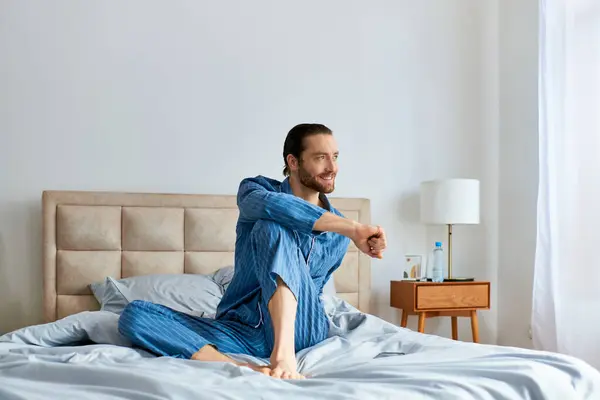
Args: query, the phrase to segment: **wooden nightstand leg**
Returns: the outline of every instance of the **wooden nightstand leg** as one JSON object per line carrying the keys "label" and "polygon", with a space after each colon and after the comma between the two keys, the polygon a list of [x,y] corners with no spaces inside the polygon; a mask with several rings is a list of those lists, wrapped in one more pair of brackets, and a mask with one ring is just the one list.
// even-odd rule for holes
{"label": "wooden nightstand leg", "polygon": [[426,312],[421,312],[420,314],[419,312],[418,328],[418,332],[423,333],[424,333],[425,322],[426,316]]}
{"label": "wooden nightstand leg", "polygon": [[404,329],[407,325],[408,316],[408,312],[406,312],[403,308],[402,312],[401,321],[401,327],[404,327]]}
{"label": "wooden nightstand leg", "polygon": [[454,340],[458,340],[458,333],[457,322],[457,318],[456,316],[452,316],[451,318],[452,326],[452,339]]}
{"label": "wooden nightstand leg", "polygon": [[473,342],[478,343],[479,341],[478,320],[477,315],[477,311],[473,310],[472,312],[471,310],[471,323],[473,339]]}

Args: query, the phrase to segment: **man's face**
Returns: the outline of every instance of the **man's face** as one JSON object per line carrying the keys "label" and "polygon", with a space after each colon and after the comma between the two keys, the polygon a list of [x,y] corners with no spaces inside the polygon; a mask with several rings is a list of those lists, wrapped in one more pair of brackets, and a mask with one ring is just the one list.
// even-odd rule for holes
{"label": "man's face", "polygon": [[298,167],[298,175],[301,183],[306,186],[316,191],[328,194],[334,191],[335,187],[335,180],[338,170],[337,160],[338,156],[338,149],[333,135],[325,134],[318,134],[304,138],[304,150],[300,156]]}

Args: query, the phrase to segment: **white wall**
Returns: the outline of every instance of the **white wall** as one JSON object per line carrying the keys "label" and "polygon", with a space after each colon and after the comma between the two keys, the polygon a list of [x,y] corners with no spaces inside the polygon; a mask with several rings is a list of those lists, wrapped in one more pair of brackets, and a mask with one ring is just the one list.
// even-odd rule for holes
{"label": "white wall", "polygon": [[498,298],[498,344],[532,348],[529,332],[531,315],[533,274],[536,242],[538,163],[538,80],[538,0],[501,0],[499,4],[500,51],[500,153],[499,208],[500,223],[499,228],[499,256],[498,283],[501,289]]}
{"label": "white wall", "polygon": [[[0,19],[0,135],[0,332],[40,322],[42,281],[40,200],[43,189],[67,189],[234,194],[240,178],[258,173],[280,178],[282,142],[291,125],[305,121],[320,121],[334,129],[341,151],[337,196],[369,197],[372,201],[372,219],[387,229],[390,247],[384,260],[373,261],[374,313],[394,322],[398,316],[389,306],[389,280],[401,278],[402,255],[425,251],[425,245],[445,237],[443,229],[426,229],[419,225],[416,192],[420,181],[433,178],[470,177],[482,179],[482,225],[455,229],[455,272],[494,281],[497,274],[497,148],[489,145],[497,138],[497,101],[495,24],[495,1],[464,0],[446,1],[323,1],[287,2],[270,1],[198,2],[187,1],[67,2],[21,1],[4,1]],[[482,341],[496,342],[496,307],[481,314]],[[430,321],[427,330],[449,336],[449,324]],[[460,323],[462,339],[471,338],[467,321]]]}

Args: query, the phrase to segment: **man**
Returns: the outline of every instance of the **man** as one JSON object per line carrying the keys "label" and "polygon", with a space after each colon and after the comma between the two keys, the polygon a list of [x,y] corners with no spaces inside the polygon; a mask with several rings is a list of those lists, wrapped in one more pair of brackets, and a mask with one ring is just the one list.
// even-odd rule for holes
{"label": "man", "polygon": [[[319,343],[327,337],[329,325],[320,297],[324,285],[341,263],[351,239],[361,252],[380,259],[386,246],[385,232],[380,228],[361,224],[347,219],[331,206],[326,195],[334,191],[337,172],[338,149],[330,129],[321,124],[300,124],[290,130],[284,144],[285,180],[281,182],[262,176],[244,179],[239,186],[238,197],[239,216],[237,227],[234,276],[218,307],[215,319],[194,317],[150,302],[134,301],[128,305],[119,320],[119,330],[135,344],[160,355],[207,361],[220,361],[248,367],[276,378],[299,379],[305,378],[297,372],[296,352]],[[238,363],[224,354],[248,354],[263,358],[270,357],[270,365],[266,367]]]}

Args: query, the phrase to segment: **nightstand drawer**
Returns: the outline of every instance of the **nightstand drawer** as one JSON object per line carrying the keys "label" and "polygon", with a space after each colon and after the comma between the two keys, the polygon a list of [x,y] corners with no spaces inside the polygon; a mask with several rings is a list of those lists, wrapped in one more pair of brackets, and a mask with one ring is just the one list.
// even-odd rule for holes
{"label": "nightstand drawer", "polygon": [[422,310],[460,308],[489,308],[489,284],[483,284],[454,285],[419,285],[416,289],[416,302],[415,306],[416,310]]}

